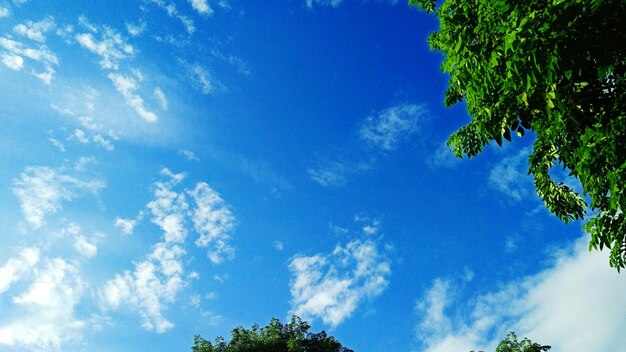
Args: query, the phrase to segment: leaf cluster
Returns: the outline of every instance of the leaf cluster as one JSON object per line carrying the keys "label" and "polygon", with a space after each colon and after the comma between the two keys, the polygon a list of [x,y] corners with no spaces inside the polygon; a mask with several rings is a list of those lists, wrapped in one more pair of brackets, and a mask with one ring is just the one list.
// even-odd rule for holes
{"label": "leaf cluster", "polygon": [[[626,267],[626,102],[626,0],[444,0],[438,7],[435,0],[409,0],[410,4],[435,14],[440,22],[439,30],[429,36],[430,47],[445,54],[442,69],[450,78],[444,101],[447,106],[464,101],[472,118],[471,122],[451,135],[448,144],[458,157],[478,155],[491,140],[500,145],[514,134],[523,137],[529,129],[536,136],[529,160],[529,174],[533,175],[536,191],[550,211],[565,222],[588,217],[585,227],[591,236],[590,249],[611,248],[610,265],[618,269]],[[549,170],[557,165],[582,182],[582,192],[578,193],[563,183],[555,181],[550,175]]]}
{"label": "leaf cluster", "polygon": [[194,338],[194,344],[191,352],[354,352],[342,346],[334,337],[330,336],[324,331],[317,333],[308,332],[310,325],[302,321],[299,317],[293,316],[290,323],[284,324],[274,317],[267,326],[261,327],[255,324],[250,330],[240,326],[232,330],[232,337],[230,341],[225,341],[223,337],[217,337],[213,343],[206,340],[197,334]]}

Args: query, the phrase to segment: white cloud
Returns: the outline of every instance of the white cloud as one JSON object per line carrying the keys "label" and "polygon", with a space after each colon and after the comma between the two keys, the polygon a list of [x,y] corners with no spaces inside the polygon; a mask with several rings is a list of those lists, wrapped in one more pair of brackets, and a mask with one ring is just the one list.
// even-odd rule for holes
{"label": "white cloud", "polygon": [[183,242],[187,235],[187,230],[185,226],[185,215],[189,207],[186,200],[184,193],[177,193],[171,189],[185,178],[185,173],[174,174],[167,169],[163,169],[162,174],[171,178],[168,182],[155,182],[156,188],[154,192],[155,199],[147,205],[153,216],[152,222],[159,226],[164,232],[164,238],[166,242]]}
{"label": "white cloud", "polygon": [[136,93],[137,88],[137,83],[134,78],[117,73],[109,73],[108,75],[117,90],[125,99],[127,104],[141,117],[148,122],[154,122],[158,119],[156,115],[145,108],[143,99],[138,95]]}
{"label": "white cloud", "polygon": [[198,183],[194,189],[188,193],[194,199],[196,207],[192,213],[192,219],[195,231],[201,236],[195,241],[196,245],[203,248],[209,247],[207,254],[210,260],[215,263],[221,263],[225,258],[232,259],[234,255],[234,249],[229,243],[230,237],[229,233],[234,226],[235,219],[232,213],[219,194],[205,183]]}
{"label": "white cloud", "polygon": [[45,218],[48,214],[56,212],[61,209],[61,201],[70,201],[85,192],[95,193],[104,187],[104,182],[97,180],[84,180],[68,174],[64,174],[62,170],[41,166],[28,166],[20,176],[20,179],[13,179],[13,193],[19,198],[22,211],[27,222],[35,229],[40,228],[44,223]]}
{"label": "white cloud", "polygon": [[0,7],[0,18],[2,18],[9,17],[11,14],[9,9],[5,7]]}
{"label": "white cloud", "polygon": [[110,151],[114,150],[114,147],[111,141],[105,138],[101,135],[97,134],[92,137],[93,142],[98,145],[104,149],[108,151]]}
{"label": "white cloud", "polygon": [[40,44],[38,48],[27,47],[21,42],[4,37],[0,37],[0,46],[7,52],[2,55],[11,55],[29,58],[32,60],[44,63],[49,66],[58,64],[58,60],[55,54],[50,51],[47,46]]}
{"label": "white cloud", "polygon": [[116,217],[114,221],[114,225],[120,229],[125,235],[132,235],[134,228],[136,225],[138,221],[135,219],[126,219],[118,217]]}
{"label": "white cloud", "polygon": [[[134,49],[119,32],[106,26],[99,29],[90,25],[91,30],[93,33],[79,33],[75,37],[79,44],[88,50],[97,55],[101,58],[100,64],[103,69],[118,69],[120,61],[132,56],[134,53]],[[102,33],[99,40],[94,37],[95,33]]]}
{"label": "white cloud", "polygon": [[162,90],[158,87],[154,89],[154,96],[159,103],[163,110],[167,110],[168,106],[168,101],[165,95]]}
{"label": "white cloud", "polygon": [[46,70],[46,71],[38,73],[32,73],[33,76],[39,79],[45,84],[49,86],[50,86],[55,73],[55,71],[52,67],[48,66],[47,65]]}
{"label": "white cloud", "polygon": [[[114,146],[110,140],[105,138],[101,134],[89,135],[84,131],[80,129],[75,129],[71,135],[66,139],[69,141],[74,141],[83,144],[88,144],[93,143],[102,148],[108,151],[114,150]],[[84,116],[82,116],[78,119],[85,125],[90,126],[90,124],[84,122]]]}
{"label": "white cloud", "polygon": [[350,316],[364,299],[372,299],[381,294],[388,284],[388,278],[391,272],[390,263],[386,257],[380,254],[375,242],[369,241],[354,240],[343,247],[338,245],[330,255],[318,254],[314,256],[295,256],[291,261],[289,268],[292,273],[290,288],[292,297],[290,313],[298,315],[307,320],[321,318],[323,322],[334,327]]}
{"label": "white cloud", "polygon": [[147,25],[145,21],[140,22],[136,24],[128,23],[126,25],[127,30],[129,34],[130,35],[134,37],[141,36],[139,35],[143,34],[146,29]]}
{"label": "white cloud", "polygon": [[0,318],[0,345],[25,348],[36,350],[60,350],[63,343],[79,339],[81,330],[86,326],[85,322],[75,318],[75,307],[81,300],[84,290],[84,284],[76,267],[62,259],[57,258],[50,260],[45,260],[43,268],[31,268],[34,279],[26,291],[19,295],[13,297],[14,309],[13,314],[7,314]]}
{"label": "white cloud", "polygon": [[514,201],[518,202],[532,194],[533,187],[532,178],[528,174],[528,158],[531,152],[530,146],[521,150],[518,154],[504,158],[496,164],[489,174],[489,186],[509,197]]}
{"label": "white cloud", "polygon": [[354,220],[355,222],[364,224],[361,228],[364,234],[369,235],[373,235],[379,232],[380,228],[380,219],[377,218],[371,219],[368,217],[357,215],[355,215]]}
{"label": "white cloud", "polygon": [[18,71],[22,69],[24,61],[22,57],[18,55],[10,54],[8,54],[4,53],[6,54],[2,54],[2,63],[6,66],[14,70]]}
{"label": "white cloud", "polygon": [[207,1],[208,0],[189,0],[192,6],[199,14],[204,15],[212,15],[214,11],[213,10],[209,5]]}
{"label": "white cloud", "polygon": [[381,111],[375,115],[367,117],[359,131],[360,138],[373,146],[385,151],[391,151],[397,148],[400,142],[419,131],[418,124],[426,113],[425,109],[419,105],[411,104],[401,104]]}
{"label": "white cloud", "polygon": [[[174,173],[164,167],[160,173],[168,179],[154,183],[154,199],[146,205],[152,216],[151,221],[163,231],[162,240],[154,245],[150,254],[142,261],[135,263],[134,271],[126,271],[110,280],[99,291],[100,302],[103,309],[117,309],[124,305],[128,304],[139,312],[144,329],[162,333],[172,328],[175,324],[164,317],[164,311],[168,305],[174,302],[179,291],[189,283],[185,280],[192,280],[198,277],[198,273],[192,272],[185,276],[183,261],[184,251],[181,247],[190,231],[186,226],[191,220],[199,237],[196,243],[199,247],[209,247],[209,258],[216,263],[222,261],[224,257],[232,256],[233,249],[228,243],[229,237],[228,232],[233,226],[234,218],[219,195],[205,183],[197,183],[194,189],[177,192],[173,189],[187,177],[184,173]],[[135,220],[116,218],[115,224],[125,232],[130,233],[136,222],[144,215],[141,213]],[[193,198],[195,207],[190,207],[187,201],[187,195]]]}
{"label": "white cloud", "polygon": [[178,293],[186,284],[183,278],[183,265],[181,259],[184,252],[180,247],[160,241],[154,246],[151,254],[144,260],[136,264],[133,272],[126,271],[122,275],[118,274],[114,279],[108,281],[99,293],[101,303],[104,309],[116,309],[125,304],[130,304],[139,311],[142,321],[142,327],[147,330],[162,333],[174,327],[174,323],[165,318],[162,311],[166,308],[165,304],[174,302]]}
{"label": "white cloud", "polygon": [[85,257],[90,258],[94,257],[97,253],[97,248],[95,244],[90,243],[84,236],[80,235],[75,238],[74,248],[76,252]]}
{"label": "white cloud", "polygon": [[46,40],[45,33],[49,31],[54,29],[56,25],[52,16],[48,16],[41,21],[37,22],[27,21],[21,24],[16,25],[13,29],[17,34],[24,36],[32,40],[39,42],[45,42]]}
{"label": "white cloud", "polygon": [[[508,331],[516,331],[519,336],[526,336],[539,343],[552,345],[555,352],[564,351],[572,352],[596,350],[601,351],[615,351],[626,345],[626,335],[622,334],[626,326],[626,304],[622,298],[626,288],[626,281],[612,268],[608,266],[607,253],[589,252],[587,235],[578,240],[570,247],[556,252],[553,264],[541,272],[512,281],[491,292],[485,292],[466,302],[458,302],[463,309],[453,310],[453,300],[449,292],[454,289],[452,282],[439,279],[418,304],[422,320],[417,327],[426,351],[443,351],[479,349],[492,350]],[[463,314],[469,305],[471,309],[469,314]]]}
{"label": "white cloud", "polygon": [[0,294],[1,294],[8,290],[12,283],[19,280],[30,272],[33,266],[37,264],[40,258],[40,252],[38,248],[27,247],[20,250],[19,255],[8,260],[4,266],[0,267]]}

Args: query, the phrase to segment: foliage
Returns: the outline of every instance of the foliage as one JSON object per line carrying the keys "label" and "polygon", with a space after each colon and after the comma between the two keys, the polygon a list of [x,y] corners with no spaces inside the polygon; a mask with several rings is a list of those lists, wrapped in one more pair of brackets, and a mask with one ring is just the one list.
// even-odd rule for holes
{"label": "foliage", "polygon": [[[565,222],[585,217],[590,218],[584,227],[591,234],[590,249],[611,248],[610,265],[618,269],[626,267],[626,112],[625,78],[626,64],[626,0],[443,0],[438,7],[435,0],[409,0],[410,4],[436,15],[440,22],[439,31],[431,34],[429,40],[431,48],[445,54],[442,70],[450,75],[444,103],[448,106],[464,100],[472,119],[470,123],[451,135],[448,144],[457,156],[475,157],[492,139],[500,145],[514,133],[521,137],[530,129],[536,135],[532,152],[529,158],[529,174],[533,175],[536,191],[550,211]],[[557,164],[582,183],[582,195],[551,177],[550,171]]]}
{"label": "foliage", "polygon": [[327,336],[326,332],[314,333],[309,332],[310,325],[293,315],[290,323],[284,325],[274,317],[266,327],[253,326],[251,331],[240,326],[232,330],[232,338],[228,343],[221,337],[216,337],[214,344],[197,335],[194,338],[193,352],[354,352],[344,347],[333,336]]}
{"label": "foliage", "polygon": [[537,343],[533,343],[533,342],[526,338],[518,342],[516,334],[514,332],[510,332],[498,345],[495,352],[540,352],[549,351],[552,347],[545,345],[543,346]]}

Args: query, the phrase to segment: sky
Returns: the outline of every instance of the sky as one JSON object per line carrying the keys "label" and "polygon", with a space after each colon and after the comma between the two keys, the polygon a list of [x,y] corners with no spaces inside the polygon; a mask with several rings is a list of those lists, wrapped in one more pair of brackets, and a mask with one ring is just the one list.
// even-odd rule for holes
{"label": "sky", "polygon": [[80,1],[0,0],[0,243],[0,351],[189,351],[196,333],[210,340],[238,326],[266,325],[273,316],[285,321],[294,313],[310,323],[313,331],[325,330],[355,352],[492,350],[509,330],[560,351],[618,350],[626,345],[626,280],[608,265],[608,252],[588,252],[588,237],[579,221],[565,225],[548,212],[537,197],[526,169],[533,139],[532,133],[499,147],[492,145],[473,160],[455,159],[445,145],[448,135],[471,120],[463,104],[448,108],[442,106],[447,79],[440,69],[442,56],[428,49],[427,35],[438,28],[435,20],[400,1],[370,0],[180,0]]}

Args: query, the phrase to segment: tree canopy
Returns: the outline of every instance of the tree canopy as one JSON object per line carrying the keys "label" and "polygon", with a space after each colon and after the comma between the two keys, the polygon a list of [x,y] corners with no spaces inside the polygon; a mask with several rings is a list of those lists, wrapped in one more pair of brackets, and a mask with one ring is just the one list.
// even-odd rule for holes
{"label": "tree canopy", "polygon": [[309,332],[310,326],[295,315],[288,324],[283,324],[274,317],[266,327],[255,325],[249,330],[243,327],[238,327],[232,330],[232,339],[227,342],[221,337],[216,337],[214,344],[197,335],[194,338],[193,352],[354,352],[344,347],[333,337],[327,335],[325,331],[314,333]]}
{"label": "tree canopy", "polygon": [[[512,133],[522,137],[527,130],[534,131],[535,138],[528,171],[533,177],[537,193],[550,211],[565,222],[586,217],[585,230],[591,234],[590,249],[611,248],[610,265],[618,269],[626,267],[626,189],[626,79],[626,0],[444,0],[438,7],[435,0],[409,0],[409,3],[436,15],[440,22],[439,30],[429,36],[430,47],[444,54],[442,70],[450,75],[444,103],[449,106],[464,100],[473,120],[450,136],[448,143],[457,157],[478,155],[491,140],[501,145],[504,139],[510,141]],[[550,175],[552,167],[561,167],[580,181],[583,190],[579,193]]]}
{"label": "tree canopy", "polygon": [[[498,345],[495,352],[543,352],[551,350],[551,346],[546,345],[542,345],[538,343],[533,342],[527,338],[525,338],[521,341],[517,341],[517,336],[514,332],[510,332]],[[473,350],[469,352],[474,352]]]}

